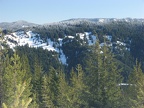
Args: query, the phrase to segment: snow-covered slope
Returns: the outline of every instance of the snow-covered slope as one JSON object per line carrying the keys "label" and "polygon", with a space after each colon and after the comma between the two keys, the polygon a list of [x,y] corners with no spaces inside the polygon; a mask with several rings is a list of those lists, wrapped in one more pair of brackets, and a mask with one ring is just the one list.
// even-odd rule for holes
{"label": "snow-covered slope", "polygon": [[[37,48],[38,47],[42,47],[43,49],[52,50],[52,51],[56,49],[53,47],[53,42],[49,39],[48,38],[47,43],[44,43],[42,39],[41,40],[39,34],[35,33],[34,33],[31,31],[26,32],[22,31],[18,31],[20,32],[15,32],[8,35],[5,35],[5,40],[7,40],[7,44],[11,47],[9,48],[14,48],[16,46],[23,46],[27,44],[29,47],[33,47]],[[50,45],[47,45],[48,44]]]}
{"label": "snow-covered slope", "polygon": [[[9,47],[13,49],[17,46],[21,46],[28,45],[30,47],[36,48],[40,47],[46,50],[50,51],[54,51],[58,53],[59,55],[59,59],[63,64],[67,64],[66,62],[66,58],[61,47],[62,47],[63,41],[63,39],[68,38],[73,39],[76,37],[74,36],[66,36],[63,38],[59,38],[57,43],[53,41],[49,38],[45,41],[41,39],[39,34],[37,33],[33,33],[32,31],[28,31],[26,32],[22,30],[19,30],[19,31],[8,34],[4,36],[4,42],[5,40],[8,46],[9,44]],[[79,36],[81,40],[87,39],[85,40],[87,40],[89,45],[93,45],[96,41],[96,36],[90,34],[92,33],[88,32],[85,32],[83,33],[76,33],[76,36]]]}
{"label": "snow-covered slope", "polygon": [[[67,65],[67,58],[64,53],[62,49],[63,45],[64,44],[71,41],[71,40],[76,39],[77,36],[79,36],[79,40],[80,38],[83,42],[82,41],[81,45],[85,44],[90,45],[96,44],[94,43],[97,41],[97,37],[90,32],[78,33],[77,32],[75,36],[66,36],[63,38],[59,38],[58,41],[53,41],[49,38],[45,39],[47,40],[43,40],[39,37],[42,37],[37,33],[32,32],[34,31],[30,31],[18,30],[20,31],[13,32],[4,36],[4,40],[9,47],[13,49],[17,46],[21,46],[28,45],[29,47],[36,48],[40,47],[44,49],[44,50],[53,51],[57,52],[59,56],[59,59],[61,63]],[[125,43],[120,41],[112,42],[111,43],[112,37],[111,35],[106,35],[102,37],[105,37],[107,41],[106,43],[101,43],[100,42],[100,46],[103,46],[105,44],[108,46],[113,47],[116,49],[122,50],[120,49],[123,48],[126,50],[130,50],[131,49],[127,48]],[[64,39],[68,39],[68,41],[63,41]],[[112,45],[115,44],[114,46]]]}

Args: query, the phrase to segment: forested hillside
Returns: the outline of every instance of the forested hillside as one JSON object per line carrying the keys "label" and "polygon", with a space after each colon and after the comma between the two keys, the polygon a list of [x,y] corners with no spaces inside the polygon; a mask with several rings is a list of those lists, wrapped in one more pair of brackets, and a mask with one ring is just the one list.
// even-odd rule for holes
{"label": "forested hillside", "polygon": [[143,19],[76,19],[72,19],[52,24],[36,25],[19,28],[15,28],[8,29],[7,27],[1,30],[0,41],[0,107],[7,108],[139,108],[144,107],[143,103],[144,97],[144,83],[143,85],[144,75],[143,73],[144,69],[144,24]]}

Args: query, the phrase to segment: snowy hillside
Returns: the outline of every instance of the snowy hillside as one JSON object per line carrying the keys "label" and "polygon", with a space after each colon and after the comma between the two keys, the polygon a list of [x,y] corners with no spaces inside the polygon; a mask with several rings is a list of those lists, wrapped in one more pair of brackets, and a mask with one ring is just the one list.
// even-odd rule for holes
{"label": "snowy hillside", "polygon": [[[49,38],[45,39],[47,40],[42,40],[40,34],[36,33],[37,32],[30,31],[18,30],[18,31],[7,34],[4,37],[4,41],[6,41],[6,44],[9,45],[10,48],[13,49],[17,46],[21,46],[28,45],[29,47],[36,48],[40,47],[44,49],[44,50],[53,51],[57,52],[59,56],[59,61],[63,64],[67,65],[67,58],[64,53],[62,49],[63,45],[69,42],[70,42],[75,39],[80,39],[82,41],[81,45],[88,44],[86,45],[91,45],[95,44],[95,43],[97,39],[95,35],[94,35],[90,32],[76,33],[75,36],[66,36],[66,35],[62,38],[58,38],[57,41],[53,41]],[[131,49],[127,47],[126,48],[126,43],[119,41],[113,42],[112,44],[112,36],[110,35],[106,35],[102,36],[105,37],[107,41],[106,44],[108,46],[112,47],[117,50],[117,49],[119,50],[124,49],[129,51]],[[106,43],[100,43],[100,46],[102,46]],[[103,21],[102,19],[101,21]],[[77,38],[78,37],[80,38]]]}
{"label": "snowy hillside", "polygon": [[[55,42],[48,38],[46,42],[39,37],[41,36],[37,33],[33,33],[32,31],[26,31],[28,32],[22,31],[18,31],[16,32],[15,32],[8,34],[4,36],[4,42],[5,40],[8,46],[9,44],[9,47],[13,49],[17,46],[21,46],[28,45],[30,47],[36,48],[40,47],[44,49],[44,50],[53,51],[57,52],[59,55],[59,59],[63,64],[67,64],[66,62],[66,58],[61,47],[62,47],[63,41],[63,39],[67,38],[72,39],[76,38],[75,37],[75,36],[65,36],[64,38],[60,38],[59,37],[58,42]],[[92,33],[88,32],[85,32],[83,33],[76,33],[76,37],[77,36],[81,37],[79,38],[84,41],[85,38],[88,42],[88,45],[93,45],[96,41],[96,36],[90,34]]]}
{"label": "snowy hillside", "polygon": [[4,29],[13,30],[21,29],[25,28],[30,27],[38,26],[38,24],[31,23],[26,21],[20,20],[21,21],[9,22],[4,22],[0,23],[0,28]]}

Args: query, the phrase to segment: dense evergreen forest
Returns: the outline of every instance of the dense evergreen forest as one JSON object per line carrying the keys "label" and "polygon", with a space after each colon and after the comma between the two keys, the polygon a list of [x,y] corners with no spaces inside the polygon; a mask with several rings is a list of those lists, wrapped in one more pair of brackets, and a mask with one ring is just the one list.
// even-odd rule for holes
{"label": "dense evergreen forest", "polygon": [[[144,27],[143,23],[130,23],[123,21],[118,22],[114,22],[103,24],[95,24],[84,22],[77,24],[73,25],[69,24],[67,25],[63,24],[26,28],[24,28],[25,31],[30,30],[40,34],[40,38],[46,41],[47,38],[52,38],[50,39],[57,43],[59,38],[64,38],[61,48],[66,56],[67,58],[67,64],[63,64],[59,61],[57,52],[45,50],[41,48],[31,48],[27,45],[23,46],[18,46],[14,49],[10,49],[4,42],[0,41],[0,108],[143,108],[144,106],[144,73],[143,75],[144,67]],[[85,42],[75,33],[83,33],[85,32],[91,32],[91,35],[95,35],[97,39],[96,43],[93,45],[88,45],[85,37]],[[3,30],[0,37],[3,38],[4,35],[10,33],[10,30]],[[65,38],[64,39],[65,35],[71,35],[76,37],[73,39]],[[117,41],[125,43],[124,46],[116,44]],[[112,41],[106,38],[107,35],[112,36]]]}

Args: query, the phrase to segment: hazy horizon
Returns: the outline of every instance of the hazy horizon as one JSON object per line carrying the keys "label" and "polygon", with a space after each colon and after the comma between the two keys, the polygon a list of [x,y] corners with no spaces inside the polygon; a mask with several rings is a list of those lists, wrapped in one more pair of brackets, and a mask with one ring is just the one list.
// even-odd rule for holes
{"label": "hazy horizon", "polygon": [[[8,21],[0,22],[1,23],[7,23],[20,22],[22,21],[35,24],[41,25],[42,24],[46,24],[55,23],[59,22],[64,21],[75,19],[98,19],[96,18],[69,18],[71,19],[66,19],[58,21],[53,22],[49,22],[39,23],[32,22],[25,20],[20,20],[12,21]],[[97,18],[100,19],[128,19],[126,18],[130,19],[128,18],[133,19],[144,19],[144,18],[134,18],[126,17],[124,18]]]}
{"label": "hazy horizon", "polygon": [[57,1],[55,0],[43,0],[39,1],[31,0],[27,0],[23,1],[15,0],[10,1],[6,0],[0,0],[1,7],[0,8],[1,12],[0,10],[0,22],[13,22],[17,21],[22,20],[29,22],[31,22],[37,24],[51,23],[76,18],[119,18],[117,19],[126,18],[144,18],[144,12],[143,14],[144,6],[144,0],[118,0],[119,1],[113,0],[107,0],[109,1],[101,0],[84,0],[86,1],[80,0],[72,0],[74,1],[62,0]]}

